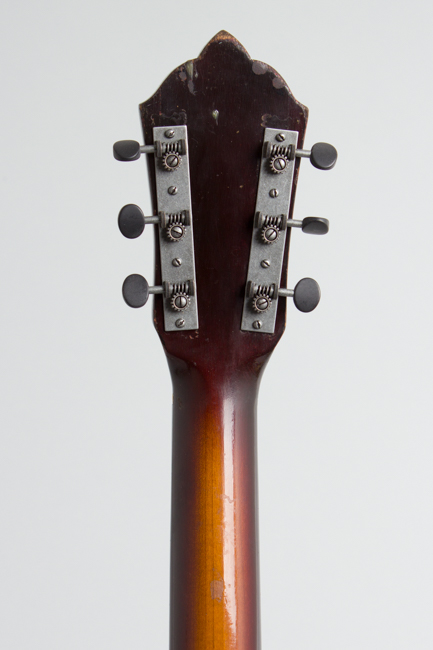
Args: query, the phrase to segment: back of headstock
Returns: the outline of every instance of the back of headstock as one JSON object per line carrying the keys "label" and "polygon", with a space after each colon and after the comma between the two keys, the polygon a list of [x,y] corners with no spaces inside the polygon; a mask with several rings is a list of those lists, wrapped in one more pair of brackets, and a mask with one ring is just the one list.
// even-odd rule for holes
{"label": "back of headstock", "polygon": [[285,300],[291,296],[300,311],[312,311],[321,296],[317,283],[306,277],[292,290],[285,288],[290,231],[295,226],[310,234],[324,234],[329,229],[326,219],[310,217],[298,222],[291,218],[301,157],[308,157],[317,168],[330,169],[336,161],[336,150],[321,142],[309,151],[302,149],[308,110],[294,99],[283,79],[271,67],[251,59],[234,37],[222,31],[210,41],[200,56],[174,70],[151,98],[140,106],[146,145],[124,140],[114,145],[114,154],[120,160],[134,160],[147,153],[154,214],[146,218],[137,206],[126,205],[119,214],[119,228],[128,238],[140,235],[146,223],[156,225],[155,285],[149,288],[145,279],[135,274],[127,278],[122,289],[127,303],[135,308],[144,304],[150,293],[155,293],[154,323],[166,351],[173,380],[173,448],[170,607],[170,648],[174,650],[230,650],[234,648],[257,650],[260,646],[259,589],[258,585],[256,403],[261,370],[285,329]]}
{"label": "back of headstock", "polygon": [[[226,32],[220,32],[208,44],[199,57],[180,66],[170,74],[153,96],[140,107],[146,145],[140,148],[138,143],[116,143],[115,157],[125,160],[137,159],[141,153],[149,153],[148,164],[154,211],[145,221],[156,224],[155,286],[149,291],[163,294],[155,299],[154,322],[167,354],[209,372],[219,367],[239,368],[264,361],[276,345],[285,328],[285,298],[294,295],[285,285],[291,227],[300,226],[306,232],[321,234],[327,231],[327,220],[310,218],[302,222],[291,219],[301,156],[309,155],[314,165],[323,169],[332,168],[337,152],[329,145],[316,144],[311,152],[302,150],[308,113],[307,109],[295,99],[279,74],[266,64],[252,60],[239,42]],[[320,290],[314,281],[306,279],[295,288],[295,304],[303,311],[310,311],[320,299]],[[147,299],[147,287],[139,276],[131,276],[124,286],[124,297],[131,306],[138,306]],[[139,229],[144,217],[133,207],[126,206],[120,216],[121,230]],[[174,311],[168,326],[167,315],[170,308]]]}

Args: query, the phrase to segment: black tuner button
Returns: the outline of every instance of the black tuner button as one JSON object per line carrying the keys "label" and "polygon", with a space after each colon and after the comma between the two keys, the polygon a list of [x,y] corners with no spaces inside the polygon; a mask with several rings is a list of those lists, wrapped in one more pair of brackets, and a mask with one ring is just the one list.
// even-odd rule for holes
{"label": "black tuner button", "polygon": [[311,149],[310,161],[313,166],[319,169],[324,170],[330,170],[335,166],[337,159],[338,154],[336,149],[331,144],[325,143],[320,142],[313,145]]}
{"label": "black tuner button", "polygon": [[302,220],[302,231],[307,234],[322,235],[327,234],[329,230],[329,222],[326,218],[312,217],[308,217]]}
{"label": "black tuner button", "polygon": [[321,294],[320,288],[317,282],[311,278],[303,278],[295,285],[293,299],[297,309],[305,313],[313,311],[317,306],[320,300]]}
{"label": "black tuner button", "polygon": [[133,161],[139,159],[141,154],[140,145],[138,142],[131,140],[123,140],[116,142],[113,146],[113,154],[115,159],[121,161]]}
{"label": "black tuner button", "polygon": [[125,301],[130,307],[137,308],[144,306],[148,300],[149,294],[149,286],[147,280],[142,276],[138,274],[132,274],[125,279],[122,288],[123,297]]}
{"label": "black tuner button", "polygon": [[136,204],[126,204],[120,211],[118,217],[118,223],[121,233],[126,237],[132,239],[139,237],[142,233],[145,227],[145,218],[141,209]]}

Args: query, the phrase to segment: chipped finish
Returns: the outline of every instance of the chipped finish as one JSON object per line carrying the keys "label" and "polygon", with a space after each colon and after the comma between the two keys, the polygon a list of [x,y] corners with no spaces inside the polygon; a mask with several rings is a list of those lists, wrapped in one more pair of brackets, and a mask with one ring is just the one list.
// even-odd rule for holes
{"label": "chipped finish", "polygon": [[222,580],[213,580],[210,584],[211,596],[212,600],[217,599],[220,603],[223,597],[224,589],[224,581]]}
{"label": "chipped finish", "polygon": [[[240,330],[264,127],[298,131],[302,148],[308,110],[296,101],[281,76],[268,65],[251,59],[240,43],[226,32],[220,32],[207,45],[198,58],[180,66],[166,79],[154,95],[140,106],[146,144],[152,143],[152,127],[187,124],[188,132],[200,331],[164,332],[162,302],[159,296],[154,300],[154,322],[167,356],[174,388],[173,413],[173,449],[170,650],[258,650],[260,643],[257,530],[256,405],[259,382],[266,363],[285,328],[285,301],[279,301],[274,335]],[[157,245],[155,285],[160,283],[160,263]],[[148,163],[155,208],[153,160]],[[297,159],[291,203],[292,207],[299,163]],[[288,238],[282,278],[286,276]]]}

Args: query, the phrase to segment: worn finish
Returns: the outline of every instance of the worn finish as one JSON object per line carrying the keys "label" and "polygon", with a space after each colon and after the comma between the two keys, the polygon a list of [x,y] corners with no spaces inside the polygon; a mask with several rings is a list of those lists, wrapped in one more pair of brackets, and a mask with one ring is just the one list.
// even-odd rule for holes
{"label": "worn finish", "polygon": [[[140,106],[146,145],[152,144],[152,128],[187,124],[188,130],[194,239],[200,330],[165,332],[161,296],[155,298],[154,321],[165,350],[173,381],[173,452],[170,650],[258,650],[260,644],[257,534],[256,401],[261,372],[285,328],[285,300],[279,300],[274,334],[240,330],[264,131],[265,127],[299,131],[298,146],[302,148],[308,110],[294,99],[282,78],[270,67],[252,59],[233,37],[222,31],[211,40],[197,60],[190,61],[176,69],[149,100]],[[156,213],[155,181],[152,155],[149,159],[149,172]],[[155,285],[161,284],[159,249],[157,242]],[[288,232],[282,278],[286,277],[289,236]],[[300,159],[296,160],[291,206],[293,201]]]}

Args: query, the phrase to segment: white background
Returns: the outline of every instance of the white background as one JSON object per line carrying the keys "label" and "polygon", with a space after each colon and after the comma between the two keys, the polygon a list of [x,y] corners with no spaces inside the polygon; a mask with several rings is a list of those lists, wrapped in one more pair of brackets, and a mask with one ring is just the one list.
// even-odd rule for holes
{"label": "white background", "polygon": [[320,215],[331,219],[331,233],[319,239],[293,232],[288,286],[307,275],[319,280],[323,300],[314,314],[300,314],[289,304],[287,330],[264,375],[259,402],[259,479],[263,648],[295,650],[429,650],[433,647],[432,392],[431,294],[432,280],[431,115],[432,11],[430,2],[282,0],[151,2],[134,0],[6,1],[3,5],[0,45],[2,53],[1,152],[1,357],[0,548],[0,647],[5,650],[162,650],[168,647],[168,602],[171,435],[171,385],[164,355],[151,322],[151,309],[129,310],[120,299],[123,278],[135,271],[153,279],[153,238],[149,228],[141,239],[129,242],[118,233],[117,212],[124,203],[137,203],[149,214],[150,206],[145,163],[122,165],[112,159],[112,142],[124,138],[143,139],[136,105],[148,98],[176,65],[195,57],[220,28],[233,33],[255,59],[266,61],[281,73],[298,99],[310,108],[306,147],[319,140],[333,142],[340,154],[335,170],[324,174],[303,161],[294,217]]}

